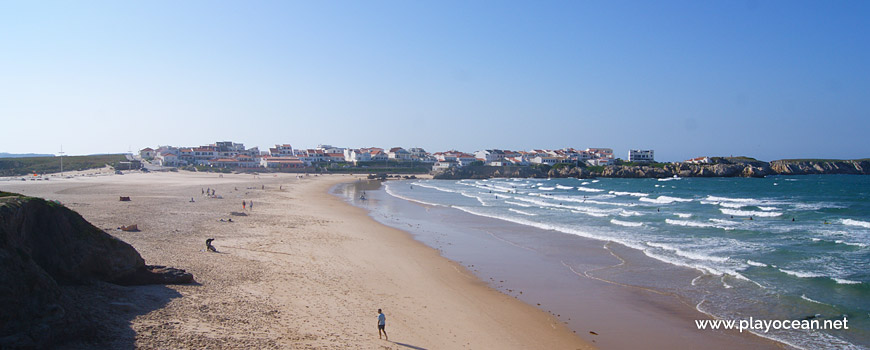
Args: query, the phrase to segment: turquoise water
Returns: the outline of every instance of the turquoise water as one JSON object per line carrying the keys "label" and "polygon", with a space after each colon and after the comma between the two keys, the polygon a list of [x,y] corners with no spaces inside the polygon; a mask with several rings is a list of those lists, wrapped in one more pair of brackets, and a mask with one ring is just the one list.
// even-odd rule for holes
{"label": "turquoise water", "polygon": [[431,205],[450,207],[475,215],[606,241],[616,242],[641,251],[651,258],[699,270],[698,277],[685,286],[668,286],[696,303],[699,311],[724,319],[849,319],[849,331],[777,331],[761,335],[803,348],[868,348],[870,341],[870,176],[822,175],[755,179],[733,178],[640,179],[603,179],[597,180],[563,179],[421,180],[386,183],[386,192],[396,197]]}

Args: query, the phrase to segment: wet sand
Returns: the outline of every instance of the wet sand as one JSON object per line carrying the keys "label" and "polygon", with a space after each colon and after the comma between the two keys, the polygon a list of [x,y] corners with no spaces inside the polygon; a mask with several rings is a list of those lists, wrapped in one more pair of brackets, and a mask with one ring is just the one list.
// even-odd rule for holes
{"label": "wet sand", "polygon": [[[0,189],[60,201],[81,214],[90,222],[136,247],[148,264],[173,266],[193,273],[197,282],[193,285],[124,287],[107,284],[64,288],[77,301],[88,306],[100,321],[98,335],[68,347],[161,348],[450,349],[589,349],[594,345],[576,336],[558,318],[492,288],[461,265],[439,255],[438,251],[418,242],[407,233],[375,222],[365,211],[327,193],[335,184],[355,180],[349,176],[308,177],[299,179],[294,175],[224,175],[181,172],[81,177],[43,181],[0,181]],[[377,339],[376,309],[384,309],[390,341]],[[205,252],[205,238],[213,238],[219,253]],[[141,232],[122,232],[114,228],[136,223]],[[221,199],[202,196],[201,189],[213,188]],[[253,209],[242,209],[241,201],[254,201]],[[131,202],[119,202],[118,196],[131,196]]]}
{"label": "wet sand", "polygon": [[[689,284],[701,274],[696,270],[667,264],[645,256],[642,252],[620,245],[469,214],[456,209],[411,202],[393,197],[384,192],[369,189],[367,201],[353,200],[354,204],[370,210],[375,219],[387,225],[408,231],[418,240],[441,251],[442,255],[460,263],[496,289],[545,310],[575,332],[604,349],[646,348],[651,349],[731,349],[735,348],[776,349],[785,345],[746,332],[698,330],[693,320],[711,318],[695,309],[698,300],[685,298],[675,289]],[[341,193],[348,198],[356,198],[358,194]]]}

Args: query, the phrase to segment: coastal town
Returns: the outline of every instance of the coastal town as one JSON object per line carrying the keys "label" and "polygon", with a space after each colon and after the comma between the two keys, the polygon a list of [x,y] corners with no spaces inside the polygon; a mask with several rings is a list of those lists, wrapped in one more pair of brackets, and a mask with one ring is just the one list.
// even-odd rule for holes
{"label": "coastal town", "polygon": [[[247,169],[303,169],[315,167],[328,168],[371,166],[392,166],[406,164],[417,164],[434,172],[471,165],[498,166],[524,166],[568,164],[572,165],[597,166],[613,165],[616,159],[612,148],[593,148],[579,149],[571,148],[555,149],[534,149],[527,151],[517,151],[498,149],[490,149],[478,150],[470,153],[454,150],[442,151],[431,153],[420,147],[406,148],[401,147],[383,148],[376,147],[360,148],[350,148],[321,144],[314,148],[295,148],[289,144],[280,144],[262,151],[257,147],[247,148],[241,143],[223,141],[212,144],[193,147],[160,146],[155,149],[149,147],[138,151],[141,159],[163,167],[202,166],[220,168]],[[655,162],[653,150],[630,150],[626,159],[630,162]]]}

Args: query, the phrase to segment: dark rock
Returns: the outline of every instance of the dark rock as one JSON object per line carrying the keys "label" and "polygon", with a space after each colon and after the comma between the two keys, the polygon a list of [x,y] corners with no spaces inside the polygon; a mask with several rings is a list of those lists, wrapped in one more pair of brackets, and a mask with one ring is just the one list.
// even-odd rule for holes
{"label": "dark rock", "polygon": [[2,238],[0,249],[8,250],[27,260],[31,260],[60,284],[81,284],[95,280],[110,281],[131,273],[144,266],[144,260],[132,246],[108,234],[84,220],[79,214],[59,204],[38,198],[18,197],[4,197],[0,207],[0,234]]}
{"label": "dark rock", "polygon": [[75,212],[55,202],[0,192],[0,293],[0,343],[0,349],[15,348],[46,348],[63,339],[76,339],[89,336],[92,322],[67,299],[60,286],[122,281],[136,281],[130,284],[159,283],[186,283],[192,281],[192,276],[182,270],[160,267],[148,267],[137,251],[130,245],[93,226]]}
{"label": "dark rock", "polygon": [[111,282],[121,285],[128,285],[169,284],[185,284],[193,282],[193,275],[181,269],[154,265],[156,266],[147,266],[121,278],[117,279]]}

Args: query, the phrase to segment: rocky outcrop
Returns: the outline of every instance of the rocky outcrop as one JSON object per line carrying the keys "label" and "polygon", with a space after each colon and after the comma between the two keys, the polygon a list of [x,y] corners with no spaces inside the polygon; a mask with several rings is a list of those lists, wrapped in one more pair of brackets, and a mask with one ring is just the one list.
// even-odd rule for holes
{"label": "rocky outcrop", "polygon": [[541,177],[562,178],[566,177],[583,178],[603,177],[620,178],[647,178],[686,177],[764,177],[770,175],[844,174],[870,174],[870,160],[832,161],[811,161],[777,160],[769,163],[746,158],[718,158],[713,164],[669,163],[660,163],[653,165],[634,165],[630,166],[618,165],[599,167],[557,167],[545,171],[540,168],[526,167],[491,167],[481,166],[453,168],[439,174],[435,174],[435,179],[480,179],[496,177]]}
{"label": "rocky outcrop", "polygon": [[800,160],[778,160],[770,163],[771,168],[778,174],[787,175],[827,174],[843,174],[870,175],[870,160],[863,160],[824,161]]}
{"label": "rocky outcrop", "polygon": [[0,291],[0,304],[4,305],[0,310],[0,348],[33,347],[48,347],[56,337],[69,337],[74,327],[70,327],[72,315],[66,310],[61,285],[91,284],[100,281],[128,285],[159,283],[184,283],[193,281],[192,275],[181,270],[149,267],[133,247],[93,226],[75,212],[59,204],[41,199],[0,192]]}

